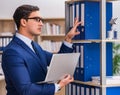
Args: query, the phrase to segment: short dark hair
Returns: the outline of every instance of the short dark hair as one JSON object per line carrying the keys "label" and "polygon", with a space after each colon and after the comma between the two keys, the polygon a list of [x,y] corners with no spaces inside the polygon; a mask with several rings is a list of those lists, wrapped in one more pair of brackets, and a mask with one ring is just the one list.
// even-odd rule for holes
{"label": "short dark hair", "polygon": [[39,8],[37,6],[29,5],[22,5],[18,7],[15,11],[13,15],[13,18],[15,22],[18,29],[19,29],[20,25],[20,21],[23,17],[24,19],[29,17],[30,13],[34,12],[35,11],[39,11]]}

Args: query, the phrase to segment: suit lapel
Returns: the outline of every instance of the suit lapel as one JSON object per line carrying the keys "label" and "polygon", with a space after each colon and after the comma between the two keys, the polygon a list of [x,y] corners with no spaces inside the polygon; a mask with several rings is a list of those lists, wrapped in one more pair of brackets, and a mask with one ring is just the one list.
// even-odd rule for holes
{"label": "suit lapel", "polygon": [[[32,55],[36,59],[36,61],[38,61],[38,62],[41,66],[45,72],[46,74],[47,70],[46,68],[47,68],[47,66],[45,66],[44,61],[42,58],[40,52],[42,53],[40,48],[38,49],[38,45],[37,48],[40,52],[38,52],[39,57],[35,53],[35,52],[33,52],[22,40],[19,39],[20,38],[14,37],[14,41],[19,44],[23,48],[28,52],[30,53],[30,55]],[[40,49],[40,50],[39,49]]]}

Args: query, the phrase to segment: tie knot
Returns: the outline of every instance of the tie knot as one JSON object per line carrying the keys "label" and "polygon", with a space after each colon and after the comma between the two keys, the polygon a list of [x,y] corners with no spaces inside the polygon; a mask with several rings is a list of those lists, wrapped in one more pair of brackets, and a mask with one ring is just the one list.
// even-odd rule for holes
{"label": "tie knot", "polygon": [[31,45],[34,45],[34,41],[31,41]]}
{"label": "tie knot", "polygon": [[31,42],[32,47],[35,47],[35,43],[36,42],[32,41]]}
{"label": "tie knot", "polygon": [[36,54],[38,54],[38,51],[37,46],[33,40],[31,43],[32,47]]}
{"label": "tie knot", "polygon": [[36,46],[34,41],[31,41],[31,44],[34,50],[36,50]]}

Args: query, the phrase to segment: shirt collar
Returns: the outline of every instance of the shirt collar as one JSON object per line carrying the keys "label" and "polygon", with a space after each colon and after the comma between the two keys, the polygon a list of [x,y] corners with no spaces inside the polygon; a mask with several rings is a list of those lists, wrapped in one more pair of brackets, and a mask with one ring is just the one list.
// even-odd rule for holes
{"label": "shirt collar", "polygon": [[25,36],[19,33],[16,33],[16,37],[18,37],[20,39],[27,45],[31,48],[32,46],[31,47],[31,42],[32,40]]}

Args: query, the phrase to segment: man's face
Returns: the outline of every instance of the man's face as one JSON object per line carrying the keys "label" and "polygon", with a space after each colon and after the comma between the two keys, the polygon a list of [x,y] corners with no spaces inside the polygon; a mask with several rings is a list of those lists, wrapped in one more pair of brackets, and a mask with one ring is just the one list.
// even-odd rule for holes
{"label": "man's face", "polygon": [[42,34],[41,33],[41,31],[43,24],[40,14],[40,12],[39,11],[35,11],[34,13],[33,11],[27,19],[26,26],[25,27],[26,31],[29,35],[30,36],[34,36]]}

